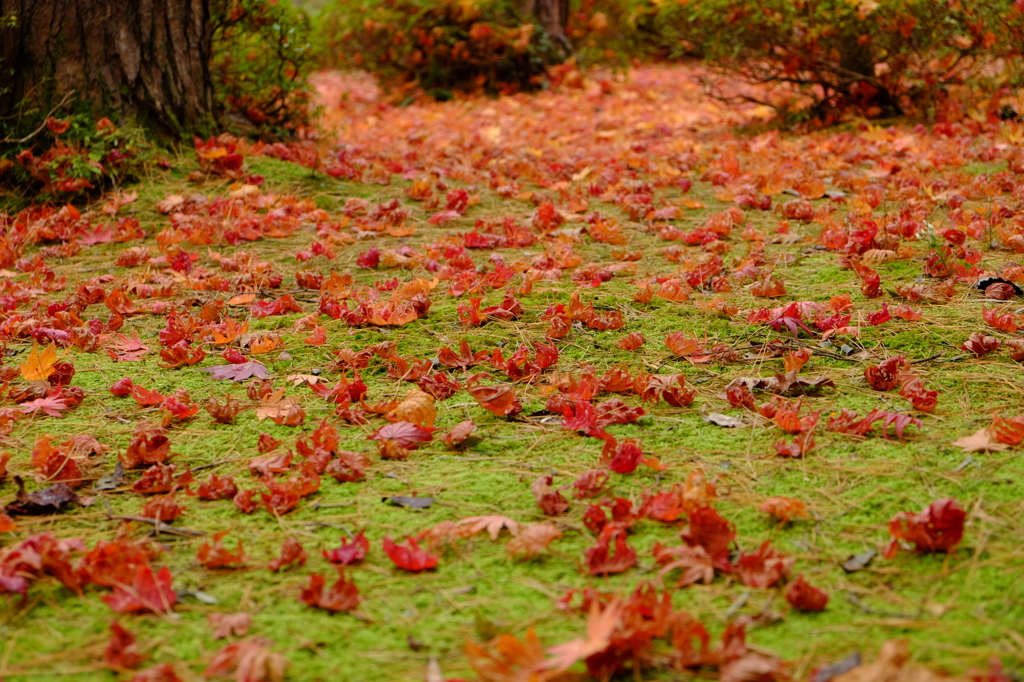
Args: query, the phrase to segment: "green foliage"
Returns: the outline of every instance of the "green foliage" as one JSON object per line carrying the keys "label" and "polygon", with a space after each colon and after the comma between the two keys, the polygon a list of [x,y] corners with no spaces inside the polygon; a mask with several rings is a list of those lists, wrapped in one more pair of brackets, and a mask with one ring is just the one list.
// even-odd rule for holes
{"label": "green foliage", "polygon": [[826,118],[853,107],[868,115],[896,115],[923,108],[946,87],[961,84],[979,76],[992,60],[1005,52],[1005,34],[994,21],[1011,13],[1011,0],[983,0],[975,3],[929,0],[709,0],[698,2],[647,2],[634,11],[635,29],[665,57],[701,56],[711,65],[738,74],[752,83],[787,84],[814,101],[813,113]]}
{"label": "green foliage", "polygon": [[27,125],[37,119],[29,117],[5,129],[11,133],[0,141],[0,188],[32,194],[35,201],[65,201],[81,196],[105,190],[112,186],[138,177],[144,163],[154,159],[154,149],[147,141],[145,132],[136,126],[116,126],[106,117],[95,123],[88,114],[77,114],[66,120],[58,120],[50,117],[34,131],[23,133]]}
{"label": "green foliage", "polygon": [[509,0],[484,0],[474,3],[451,0],[384,0],[380,2],[337,0],[323,11],[317,35],[317,50],[322,62],[329,66],[366,68],[393,83],[415,84],[439,98],[450,97],[452,89],[479,90],[494,93],[506,93],[537,88],[542,82],[546,65],[562,60],[560,50],[538,25],[520,13],[518,4]]}
{"label": "green foliage", "polygon": [[572,43],[576,62],[584,66],[607,64],[620,66],[632,59],[663,56],[668,53],[668,49],[659,49],[657,45],[658,38],[645,27],[646,13],[654,6],[643,0],[573,0],[572,5],[565,32]]}
{"label": "green foliage", "polygon": [[211,72],[214,83],[218,121],[233,132],[270,138],[291,136],[301,127],[309,124],[311,91],[305,79],[313,64],[309,40],[309,22],[307,17],[288,3],[271,0],[213,0],[211,8],[213,37]]}

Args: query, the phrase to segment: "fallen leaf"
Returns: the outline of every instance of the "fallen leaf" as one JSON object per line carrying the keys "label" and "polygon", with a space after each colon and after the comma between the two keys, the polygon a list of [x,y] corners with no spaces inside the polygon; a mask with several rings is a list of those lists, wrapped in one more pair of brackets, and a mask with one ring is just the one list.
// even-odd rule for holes
{"label": "fallen leaf", "polygon": [[284,398],[285,389],[279,389],[263,397],[260,402],[255,411],[257,419],[261,421],[269,418],[275,419],[287,416],[292,409],[298,405],[290,398]]}
{"label": "fallen leaf", "polygon": [[166,215],[173,212],[184,204],[185,200],[183,196],[176,194],[168,195],[158,203],[156,207],[159,212]]}
{"label": "fallen leaf", "polygon": [[959,447],[965,452],[995,452],[1007,450],[1010,446],[997,440],[997,435],[993,429],[987,427],[978,430],[972,435],[959,438],[951,443],[955,446]]}
{"label": "fallen leaf", "polygon": [[107,346],[106,351],[108,355],[117,362],[130,362],[142,360],[143,356],[150,352],[150,348],[141,342],[136,331],[131,338],[115,333],[114,336],[118,341]]}
{"label": "fallen leaf", "polygon": [[237,364],[218,365],[201,369],[198,371],[208,372],[214,380],[230,380],[234,382],[244,381],[254,377],[262,379],[268,378],[270,375],[268,368],[262,363],[258,361],[251,361]]}
{"label": "fallen leaf", "polygon": [[39,344],[34,341],[31,349],[26,359],[20,366],[20,374],[28,381],[44,381],[53,373],[57,358],[56,346],[52,342],[44,349],[40,350]]}
{"label": "fallen leaf", "polygon": [[401,402],[385,415],[386,420],[397,422],[408,422],[420,427],[433,428],[437,415],[434,396],[418,389],[411,389]]}
{"label": "fallen leaf", "polygon": [[78,503],[80,499],[66,483],[56,483],[44,489],[30,493],[26,493],[22,479],[16,476],[14,480],[19,490],[15,501],[6,505],[5,512],[11,515],[40,515],[56,513],[69,504]]}
{"label": "fallen leaf", "polygon": [[420,509],[425,509],[430,507],[434,503],[434,498],[430,497],[417,497],[397,496],[383,497],[382,501],[389,503],[395,506]]}
{"label": "fallen leaf", "polygon": [[291,374],[286,377],[286,380],[292,382],[293,386],[297,386],[304,383],[310,385],[315,385],[325,381],[325,378],[321,376],[310,374]]}
{"label": "fallen leaf", "polygon": [[592,602],[587,621],[586,638],[568,642],[548,648],[548,654],[553,657],[545,661],[541,667],[555,673],[567,670],[576,662],[603,651],[608,647],[612,634],[619,623],[620,615],[620,603],[613,598],[602,611],[596,600]]}
{"label": "fallen leaf", "polygon": [[228,614],[214,613],[207,616],[208,623],[214,628],[213,639],[222,639],[232,635],[236,637],[243,637],[247,634],[252,622],[252,618],[249,613],[241,612],[243,613]]}
{"label": "fallen leaf", "polygon": [[502,529],[507,529],[513,537],[519,535],[519,523],[507,517],[499,515],[488,515],[486,516],[473,516],[464,518],[456,522],[457,532],[462,536],[471,536],[485,530],[490,534],[492,540],[497,540]]}
{"label": "fallen leaf", "polygon": [[860,665],[848,671],[831,678],[831,682],[878,682],[882,680],[890,680],[900,682],[967,682],[972,678],[951,676],[943,672],[910,662],[911,657],[908,643],[906,639],[886,641],[882,646],[876,662]]}
{"label": "fallen leaf", "polygon": [[231,677],[237,682],[279,682],[285,679],[289,663],[283,656],[269,649],[272,642],[264,638],[251,638],[227,646],[213,655],[212,659],[203,672],[203,677]]}
{"label": "fallen leaf", "polygon": [[551,543],[562,536],[562,531],[554,523],[546,522],[529,524],[521,529],[518,536],[509,541],[505,547],[509,555],[523,559],[528,559],[539,555],[544,552]]}

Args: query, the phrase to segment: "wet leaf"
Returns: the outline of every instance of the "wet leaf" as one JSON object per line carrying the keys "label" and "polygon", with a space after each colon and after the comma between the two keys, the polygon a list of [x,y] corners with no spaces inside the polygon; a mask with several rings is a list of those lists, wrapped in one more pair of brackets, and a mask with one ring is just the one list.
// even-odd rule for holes
{"label": "wet leaf", "polygon": [[396,496],[384,497],[382,501],[386,502],[395,506],[411,508],[424,509],[429,508],[434,502],[434,497],[418,497]]}
{"label": "wet leaf", "polygon": [[68,505],[79,502],[79,498],[66,483],[57,483],[43,489],[26,494],[23,481],[19,476],[14,479],[18,487],[18,494],[15,501],[6,505],[5,512],[10,515],[40,515],[56,513]]}

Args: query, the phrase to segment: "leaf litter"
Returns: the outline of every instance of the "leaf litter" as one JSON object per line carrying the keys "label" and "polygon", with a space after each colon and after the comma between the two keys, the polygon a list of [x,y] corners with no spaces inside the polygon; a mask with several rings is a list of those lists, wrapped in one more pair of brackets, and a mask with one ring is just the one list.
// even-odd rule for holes
{"label": "leaf litter", "polygon": [[[356,76],[318,75],[335,146],[313,154],[315,143],[204,142],[203,155],[233,144],[252,172],[251,181],[147,184],[124,210],[139,211],[151,230],[124,243],[103,240],[107,213],[51,207],[10,220],[6,239],[25,268],[10,279],[4,342],[26,359],[5,365],[0,425],[8,523],[0,516],[0,587],[15,599],[54,587],[57,605],[82,599],[83,619],[106,632],[116,612],[125,631],[111,630],[111,660],[136,664],[133,634],[143,622],[169,640],[191,637],[174,624],[206,617],[179,604],[178,595],[205,594],[235,615],[217,614],[202,646],[214,654],[174,663],[208,675],[309,676],[348,665],[363,680],[379,672],[370,651],[412,680],[425,672],[402,652],[411,636],[444,657],[445,675],[494,680],[706,673],[725,679],[786,679],[785,659],[822,670],[854,649],[881,650],[879,661],[833,671],[831,679],[966,671],[956,652],[974,648],[977,661],[1019,654],[1019,643],[1000,634],[1013,623],[975,616],[1003,600],[1021,537],[1015,508],[1024,492],[1015,452],[1024,440],[1016,377],[1024,356],[1020,312],[1003,302],[1019,294],[1024,233],[1015,208],[1022,125],[971,118],[931,126],[737,134],[732,126],[760,121],[755,106],[722,107],[703,96],[686,67],[642,67],[627,80],[595,80],[534,95],[392,107]],[[0,675],[97,664],[103,657],[82,649],[54,659],[42,623],[53,611],[32,602]],[[928,629],[942,619],[870,623],[843,590],[863,604],[922,603],[959,589],[949,610],[971,627]],[[304,164],[347,179],[326,202],[293,174]],[[179,516],[196,532],[152,543],[166,515]],[[112,451],[37,445],[87,434]],[[474,609],[499,629],[474,635],[463,623]],[[106,257],[118,263],[110,275],[92,277],[84,265]],[[146,650],[155,670],[171,670],[165,650]],[[86,488],[115,511],[91,515]],[[350,641],[328,637],[334,622],[352,630]],[[980,466],[950,470],[966,451]],[[909,632],[910,644],[883,644],[896,633]],[[46,246],[32,241],[39,234],[63,235]],[[906,664],[910,649],[928,665]],[[383,624],[402,622],[398,639]],[[302,627],[286,624],[298,607]]]}

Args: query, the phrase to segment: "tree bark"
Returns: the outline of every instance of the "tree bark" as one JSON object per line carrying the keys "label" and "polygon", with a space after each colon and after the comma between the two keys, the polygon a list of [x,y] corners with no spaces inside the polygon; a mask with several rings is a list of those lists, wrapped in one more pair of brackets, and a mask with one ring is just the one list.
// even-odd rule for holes
{"label": "tree bark", "polygon": [[213,98],[209,67],[211,40],[209,0],[0,0],[0,16],[16,13],[16,26],[0,29],[0,117],[11,117],[25,103],[44,114],[72,91],[76,107],[86,105],[95,117],[133,118],[163,134],[178,136],[208,127],[212,121]]}
{"label": "tree bark", "polygon": [[566,33],[570,9],[568,0],[523,0],[523,9],[525,14],[535,16],[548,35],[565,49],[569,55],[574,51]]}

